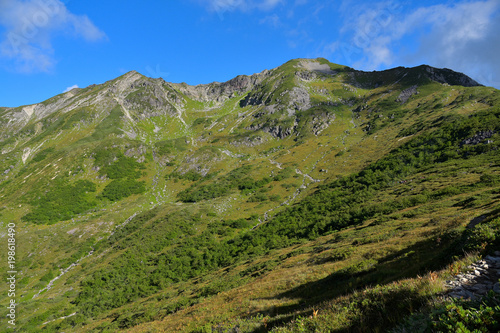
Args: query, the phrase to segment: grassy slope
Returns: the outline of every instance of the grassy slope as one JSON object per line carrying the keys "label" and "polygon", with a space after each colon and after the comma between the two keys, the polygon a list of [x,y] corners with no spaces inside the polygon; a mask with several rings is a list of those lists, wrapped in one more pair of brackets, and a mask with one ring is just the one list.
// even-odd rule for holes
{"label": "grassy slope", "polygon": [[[178,133],[175,117],[167,136],[158,137],[150,121],[137,125],[145,139],[142,144],[147,148],[143,179],[149,186],[145,195],[133,196],[115,203],[102,203],[97,211],[49,226],[19,222],[19,263],[21,270],[20,323],[24,328],[54,330],[57,326],[86,321],[83,331],[125,328],[139,324],[133,331],[184,329],[188,331],[239,326],[246,330],[266,330],[286,324],[283,329],[297,330],[300,325],[330,329],[356,324],[360,318],[343,313],[342,305],[349,297],[351,290],[379,284],[396,294],[412,288],[418,304],[424,303],[418,295],[427,285],[416,280],[402,280],[403,288],[394,282],[445,267],[450,261],[450,250],[457,254],[455,241],[461,237],[464,227],[474,215],[494,214],[497,204],[496,185],[477,185],[482,173],[498,174],[498,165],[494,151],[470,160],[452,160],[415,170],[396,179],[392,186],[380,189],[375,197],[367,198],[367,205],[380,205],[410,194],[428,195],[453,185],[459,189],[440,197],[363,219],[360,224],[337,231],[320,230],[319,234],[299,235],[297,240],[280,242],[270,247],[238,254],[234,262],[216,262],[198,272],[188,272],[185,277],[163,284],[160,289],[141,291],[144,298],[128,304],[126,300],[111,310],[90,317],[80,314],[64,321],[56,320],[45,326],[40,324],[83,309],[73,303],[81,289],[80,283],[96,272],[108,272],[115,262],[127,257],[127,249],[134,251],[136,242],[149,242],[159,231],[185,234],[184,226],[162,218],[172,213],[194,220],[185,237],[198,241],[201,235],[213,237],[206,249],[249,232],[244,228],[233,228],[218,222],[244,218],[251,227],[266,213],[273,215],[287,208],[274,201],[253,202],[249,199],[259,193],[244,193],[233,187],[229,195],[198,204],[178,203],[176,194],[193,185],[194,181],[165,176],[175,171],[182,172],[192,164],[192,154],[202,147],[231,151],[233,157],[222,153],[220,162],[210,162],[210,172],[219,172],[215,179],[201,180],[206,184],[212,183],[242,163],[252,165],[251,178],[258,179],[281,172],[274,161],[327,183],[361,170],[421,133],[434,131],[447,115],[469,115],[497,104],[498,92],[489,88],[446,87],[436,84],[420,87],[420,93],[403,106],[392,103],[399,91],[382,87],[372,90],[351,87],[337,81],[316,80],[308,85],[316,89],[329,89],[333,98],[352,99],[359,106],[367,104],[369,108],[337,108],[335,121],[318,137],[306,133],[296,142],[293,137],[278,141],[264,133],[259,134],[267,141],[256,147],[227,144],[237,138],[255,135],[244,130],[253,120],[252,116],[241,120],[236,113],[254,112],[255,107],[239,109],[237,97],[201,116],[199,110],[186,108],[184,116],[191,129],[182,133],[185,149],[173,143],[159,159],[157,140],[171,139],[171,133]],[[74,178],[95,181],[100,193],[110,180],[96,180],[91,154],[100,148],[116,145],[134,147],[138,143],[117,138],[111,131],[106,141],[87,139],[102,122],[97,118],[86,130],[73,130],[69,119],[62,135],[50,134],[48,147],[70,147],[66,153],[58,149],[39,162],[15,166],[19,173],[13,181],[2,186],[4,221],[17,221],[31,209],[25,199],[21,199],[25,193],[36,193],[57,174],[64,174],[80,166],[85,170]],[[282,203],[298,191],[297,200],[307,198],[319,184],[296,173],[285,179],[271,182],[262,188],[264,196],[280,195]],[[164,203],[155,209],[156,217],[142,225],[138,224],[115,243],[105,241],[113,228],[135,213],[149,211],[151,204]],[[34,300],[32,296],[63,268],[98,244],[97,252],[58,280],[52,288]],[[175,242],[141,254],[153,259],[185,245]],[[124,115],[110,113],[109,127],[105,123],[100,127],[114,131],[113,125]],[[443,287],[433,279],[426,300]],[[153,262],[136,271],[153,269],[158,266]],[[205,124],[195,121],[205,115],[210,120]],[[8,156],[15,160],[21,153],[14,151]],[[160,164],[161,158],[168,159],[171,165]],[[314,96],[319,102],[332,97]],[[307,319],[315,308],[320,314]]]}

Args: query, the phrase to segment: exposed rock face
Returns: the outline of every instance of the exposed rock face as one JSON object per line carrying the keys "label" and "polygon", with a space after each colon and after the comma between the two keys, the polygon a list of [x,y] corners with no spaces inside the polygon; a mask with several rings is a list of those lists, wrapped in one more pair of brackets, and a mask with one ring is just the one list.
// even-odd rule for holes
{"label": "exposed rock face", "polygon": [[321,113],[323,114],[318,114],[313,117],[311,121],[313,134],[317,136],[318,135],[332,123],[335,119],[335,114],[331,113]]}
{"label": "exposed rock face", "polygon": [[248,147],[252,147],[260,145],[268,141],[264,138],[261,136],[255,136],[253,137],[247,137],[237,140],[231,141],[230,144],[236,147],[244,146]]}
{"label": "exposed rock face", "polygon": [[447,286],[453,289],[447,295],[454,298],[462,298],[476,300],[484,296],[491,290],[500,293],[499,279],[500,277],[500,252],[496,251],[494,256],[487,255],[484,259],[477,262],[468,267],[470,269],[470,273],[462,274],[458,274],[453,281],[447,281]]}
{"label": "exposed rock face", "polygon": [[309,71],[322,73],[325,74],[329,74],[331,75],[336,73],[336,72],[332,70],[328,64],[322,64],[319,62],[315,60],[303,60],[298,64],[301,66],[305,68]]}
{"label": "exposed rock face", "polygon": [[255,123],[245,129],[255,131],[261,130],[264,132],[268,133],[276,138],[282,139],[287,137],[291,135],[295,132],[298,124],[298,119],[294,117],[294,122],[290,124],[290,121],[282,122],[276,120],[267,122]]}
{"label": "exposed rock face", "polygon": [[200,152],[198,151],[193,154],[187,156],[177,171],[181,174],[185,174],[186,172],[193,171],[200,173],[202,176],[206,176],[209,172],[214,164],[223,160],[225,156],[219,152],[215,152],[211,150],[206,151]]}
{"label": "exposed rock face", "polygon": [[265,70],[263,72],[249,76],[242,75],[235,77],[235,78],[223,83],[216,82],[208,84],[202,84],[194,86],[190,86],[184,83],[180,84],[171,84],[174,88],[179,90],[182,93],[193,99],[204,102],[213,101],[221,103],[230,98],[235,96],[236,92],[241,94],[249,91],[262,82],[265,77],[269,75],[269,71]]}
{"label": "exposed rock face", "polygon": [[[64,109],[74,103],[74,98],[76,94],[69,92],[61,96],[55,97],[51,99],[52,103],[43,104],[41,103],[22,107],[14,108],[10,108],[5,111],[7,111],[5,115],[10,121],[8,126],[11,128],[21,127],[25,125],[32,119],[39,120],[59,110]],[[75,107],[71,107],[68,111],[74,108]]]}
{"label": "exposed rock face", "polygon": [[350,80],[350,84],[356,87],[373,89],[381,86],[398,84],[408,85],[419,84],[426,84],[429,80],[443,84],[454,85],[459,85],[467,87],[482,86],[466,75],[452,70],[435,68],[425,65],[409,68],[401,67],[380,71],[367,72],[363,71],[351,70],[349,74]]}
{"label": "exposed rock face", "polygon": [[[311,107],[310,96],[307,90],[301,87],[293,87],[290,91],[286,91],[281,94],[280,98],[284,99],[283,96],[288,95],[288,103],[280,106],[281,109],[286,108],[290,108],[295,110],[302,111],[309,109]],[[240,107],[253,106],[265,104],[268,108],[271,107],[275,110],[277,105],[268,103],[269,98],[267,98],[260,92],[255,93],[247,95],[240,103]]]}
{"label": "exposed rock face", "polygon": [[285,138],[291,135],[294,131],[297,125],[296,121],[293,126],[289,127],[285,127],[280,125],[276,126],[266,127],[263,128],[263,131],[268,133],[272,135],[274,137],[281,139]]}
{"label": "exposed rock face", "polygon": [[299,87],[294,87],[290,93],[289,94],[290,98],[290,102],[289,105],[295,109],[299,111],[307,110],[311,107],[310,98],[309,94],[306,89]]}
{"label": "exposed rock face", "polygon": [[133,157],[135,158],[137,162],[141,163],[145,161],[145,156],[147,152],[147,148],[144,146],[142,145],[136,148],[131,148],[125,151],[124,155],[129,157]]}
{"label": "exposed rock face", "polygon": [[274,137],[277,138],[282,139],[292,134],[294,130],[294,127],[287,127],[280,125],[275,125],[267,126],[264,124],[253,124],[247,128],[246,129],[255,131],[262,130],[262,131],[270,134]]}
{"label": "exposed rock face", "polygon": [[28,147],[23,150],[22,160],[23,164],[27,162],[26,161],[30,155],[31,153],[31,149]]}
{"label": "exposed rock face", "polygon": [[460,85],[466,87],[480,86],[480,84],[474,80],[467,76],[461,73],[456,72],[446,68],[442,69],[434,68],[429,66],[425,66],[425,69],[429,78],[434,81],[445,84],[454,85]]}
{"label": "exposed rock face", "polygon": [[260,94],[248,94],[244,99],[240,101],[240,106],[243,107],[250,106],[254,106],[263,104],[263,96]]}
{"label": "exposed rock face", "polygon": [[296,71],[296,75],[300,80],[307,81],[311,81],[317,78],[317,74],[311,71],[298,71],[297,73]]}
{"label": "exposed rock face", "polygon": [[466,145],[476,145],[492,137],[495,133],[496,132],[492,130],[488,130],[486,131],[480,131],[473,136],[473,137],[466,139],[461,142],[461,146]]}
{"label": "exposed rock face", "polygon": [[406,103],[410,97],[416,94],[418,94],[417,87],[417,85],[415,85],[402,91],[396,100],[402,104]]}
{"label": "exposed rock face", "polygon": [[143,119],[167,114],[172,115],[176,114],[176,110],[175,105],[181,103],[180,98],[174,93],[162,87],[162,81],[149,79],[136,72],[129,72],[110,86],[109,91],[114,98],[124,109],[129,117],[132,112],[134,118]]}

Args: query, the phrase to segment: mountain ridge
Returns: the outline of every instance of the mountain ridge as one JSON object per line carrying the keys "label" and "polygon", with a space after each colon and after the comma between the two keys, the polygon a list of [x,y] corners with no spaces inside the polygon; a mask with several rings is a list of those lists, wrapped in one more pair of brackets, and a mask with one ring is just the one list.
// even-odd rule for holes
{"label": "mountain ridge", "polygon": [[[332,65],[346,68],[358,73],[367,74],[378,74],[400,70],[412,70],[425,69],[433,77],[434,77],[436,82],[445,83],[452,85],[459,85],[471,87],[474,86],[483,86],[465,74],[446,68],[440,68],[434,67],[424,64],[412,67],[407,67],[401,66],[378,71],[370,71],[354,70],[349,67],[332,63]],[[251,78],[257,76],[265,75],[272,71],[279,69],[282,66],[279,66],[270,70],[266,69],[260,72],[249,75],[238,75],[224,82],[219,82],[215,81],[208,83],[191,85],[184,82],[176,83],[166,81],[161,77],[156,79],[150,78],[135,70],[132,70],[124,74],[113,79],[108,80],[101,84],[92,84],[83,88],[76,88],[77,91],[102,85],[119,79],[123,77],[137,74],[145,78],[156,80],[160,80],[175,87],[182,87],[186,86],[192,88],[200,87],[201,88],[217,85],[226,85],[231,83],[231,82],[240,80],[243,78]],[[26,107],[40,104],[51,99],[50,99],[37,103],[12,107],[0,107],[2,110],[15,109],[21,107]],[[323,58],[298,58],[288,61],[298,61],[303,60],[307,61],[318,60],[327,60]],[[458,77],[459,78],[451,81],[452,83],[448,82],[444,77],[443,73]],[[434,76],[432,74],[436,72],[441,73],[441,76]],[[63,95],[70,92],[65,92],[55,96]],[[315,71],[313,68],[309,71]],[[321,73],[321,70],[315,70]]]}

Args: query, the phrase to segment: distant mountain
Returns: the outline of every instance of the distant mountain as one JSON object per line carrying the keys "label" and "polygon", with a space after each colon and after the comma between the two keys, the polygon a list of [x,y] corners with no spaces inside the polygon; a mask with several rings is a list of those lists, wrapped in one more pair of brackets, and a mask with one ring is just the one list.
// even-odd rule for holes
{"label": "distant mountain", "polygon": [[[500,125],[500,92],[452,70],[422,66],[370,72],[360,71],[321,59],[294,59],[277,68],[219,83],[193,86],[149,78],[133,71],[105,83],[71,90],[34,105],[0,109],[0,212],[4,226],[13,221],[17,229],[17,332],[93,332],[135,331],[237,332],[354,331],[361,326],[384,330],[403,325],[412,313],[424,311],[412,320],[422,325],[432,319],[433,300],[444,291],[442,281],[466,266],[465,253],[489,254],[499,244],[500,158],[498,152]],[[7,305],[8,285],[0,287],[0,299]],[[470,221],[479,215],[482,221],[466,229]],[[7,261],[7,253],[1,253],[0,260]]]}

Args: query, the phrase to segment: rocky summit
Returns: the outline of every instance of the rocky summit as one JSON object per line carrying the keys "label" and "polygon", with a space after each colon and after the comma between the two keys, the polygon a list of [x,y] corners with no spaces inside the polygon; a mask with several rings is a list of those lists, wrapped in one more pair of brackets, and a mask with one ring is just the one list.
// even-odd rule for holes
{"label": "rocky summit", "polygon": [[[453,331],[459,327],[495,332],[499,318],[498,278],[500,235],[500,92],[452,70],[423,66],[365,72],[319,59],[294,59],[278,67],[249,76],[241,75],[227,82],[193,85],[149,78],[134,71],[104,83],[74,89],[37,104],[0,109],[0,236],[6,243],[15,237],[15,261],[7,251],[0,252],[0,259],[15,271],[16,332],[338,332],[391,331],[400,332]],[[9,303],[11,285],[0,285],[1,304]]]}

